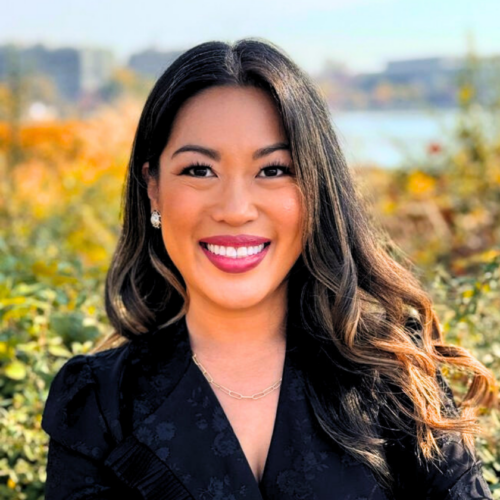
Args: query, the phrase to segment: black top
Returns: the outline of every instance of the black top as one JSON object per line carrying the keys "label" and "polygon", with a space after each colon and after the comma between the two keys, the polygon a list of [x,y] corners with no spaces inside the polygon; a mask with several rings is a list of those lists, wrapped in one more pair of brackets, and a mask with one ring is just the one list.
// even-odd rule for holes
{"label": "black top", "polygon": [[53,380],[43,415],[42,427],[50,436],[46,489],[46,500],[96,499],[235,500],[292,499],[311,500],[358,500],[423,499],[441,500],[492,499],[491,493],[482,475],[481,460],[470,458],[458,440],[450,440],[443,446],[447,461],[439,468],[424,469],[418,465],[414,450],[402,447],[393,452],[390,465],[398,482],[398,494],[394,497],[381,487],[371,470],[332,443],[317,424],[304,388],[303,373],[297,361],[297,349],[287,333],[287,348],[276,418],[269,451],[261,482],[257,482],[235,434],[211,386],[193,360],[185,317],[173,325],[145,335],[118,348],[91,355],[78,355],[67,361]]}

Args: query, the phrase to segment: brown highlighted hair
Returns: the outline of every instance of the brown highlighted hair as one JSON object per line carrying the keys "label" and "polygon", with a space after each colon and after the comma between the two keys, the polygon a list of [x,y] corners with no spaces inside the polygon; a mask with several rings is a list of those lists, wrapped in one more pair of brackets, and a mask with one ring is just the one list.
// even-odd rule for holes
{"label": "brown highlighted hair", "polygon": [[[428,461],[440,456],[439,435],[458,433],[468,451],[474,454],[474,434],[481,431],[476,419],[479,406],[491,407],[496,400],[497,386],[493,374],[464,348],[446,344],[430,298],[414,275],[392,258],[382,242],[383,236],[370,222],[368,211],[359,195],[333,129],[327,105],[310,79],[282,50],[267,40],[247,37],[232,44],[219,41],[203,43],[185,52],[170,65],[157,81],[146,102],[137,128],[122,201],[123,227],[106,279],[105,300],[107,314],[115,332],[95,350],[110,348],[144,333],[174,323],[186,313],[188,306],[184,280],[170,259],[159,232],[149,222],[151,208],[141,168],[148,160],[152,176],[158,175],[158,159],[167,142],[174,117],[187,99],[212,86],[255,86],[269,93],[281,115],[290,146],[296,177],[304,201],[303,251],[288,275],[288,323],[301,328],[308,390],[318,424],[336,444],[373,470],[384,485],[390,487],[393,479],[386,458],[382,424],[414,437],[418,452]],[[440,364],[466,368],[473,374],[473,380],[458,412],[450,410],[440,379]]]}

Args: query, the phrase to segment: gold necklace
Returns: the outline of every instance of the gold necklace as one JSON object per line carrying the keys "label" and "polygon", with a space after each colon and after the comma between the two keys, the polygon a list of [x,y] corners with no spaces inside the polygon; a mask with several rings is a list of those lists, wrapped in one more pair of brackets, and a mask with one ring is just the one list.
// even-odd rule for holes
{"label": "gold necklace", "polygon": [[245,396],[235,391],[233,391],[215,382],[212,377],[208,372],[201,364],[198,360],[195,353],[192,357],[197,366],[199,366],[203,374],[208,381],[210,383],[224,392],[230,396],[237,399],[259,399],[263,397],[272,392],[280,386],[282,380],[280,377],[280,380],[261,392],[256,393],[250,396]]}

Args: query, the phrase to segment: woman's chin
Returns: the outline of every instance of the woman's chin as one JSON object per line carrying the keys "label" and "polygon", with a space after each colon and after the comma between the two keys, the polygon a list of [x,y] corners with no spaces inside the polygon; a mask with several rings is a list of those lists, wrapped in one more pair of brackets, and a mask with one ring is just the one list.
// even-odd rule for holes
{"label": "woman's chin", "polygon": [[249,292],[249,285],[243,287],[235,286],[231,286],[224,290],[219,290],[217,294],[214,294],[212,290],[205,293],[206,297],[211,302],[218,305],[221,308],[229,310],[238,310],[249,309],[257,306],[268,298],[268,294],[263,291],[260,294],[255,291]]}

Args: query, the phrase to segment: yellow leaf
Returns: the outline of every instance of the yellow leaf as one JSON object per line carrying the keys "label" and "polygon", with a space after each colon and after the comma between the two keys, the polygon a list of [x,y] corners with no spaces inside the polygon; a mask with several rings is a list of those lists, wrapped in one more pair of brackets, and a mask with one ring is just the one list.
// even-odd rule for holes
{"label": "yellow leaf", "polygon": [[415,171],[409,176],[408,181],[407,188],[409,192],[413,194],[418,196],[422,196],[433,192],[435,188],[436,182],[434,178],[424,173],[419,171]]}
{"label": "yellow leaf", "polygon": [[23,380],[26,376],[26,368],[24,364],[17,360],[15,360],[5,366],[5,372],[6,376],[14,380]]}
{"label": "yellow leaf", "polygon": [[382,205],[382,210],[384,213],[389,215],[394,213],[397,210],[398,206],[394,201],[390,200],[386,200]]}
{"label": "yellow leaf", "polygon": [[481,261],[486,262],[488,262],[495,259],[496,257],[500,256],[500,250],[494,249],[490,249],[484,252],[482,252],[479,256]]}
{"label": "yellow leaf", "polygon": [[40,276],[47,276],[49,277],[54,275],[57,271],[57,263],[53,262],[49,267],[44,261],[36,261],[32,266],[32,271],[36,274]]}
{"label": "yellow leaf", "polygon": [[485,468],[483,471],[484,478],[489,482],[493,484],[496,484],[498,481],[498,479],[495,474],[493,474],[490,470]]}
{"label": "yellow leaf", "polygon": [[36,459],[36,457],[33,451],[27,443],[25,443],[23,447],[23,450],[26,457],[31,461],[35,461]]}
{"label": "yellow leaf", "polygon": [[71,356],[71,353],[65,348],[61,346],[57,345],[52,345],[48,347],[48,349],[49,353],[57,357],[63,357],[67,358]]}
{"label": "yellow leaf", "polygon": [[26,297],[21,296],[19,297],[13,297],[0,300],[0,307],[3,307],[13,305],[17,305],[26,303],[27,299]]}

